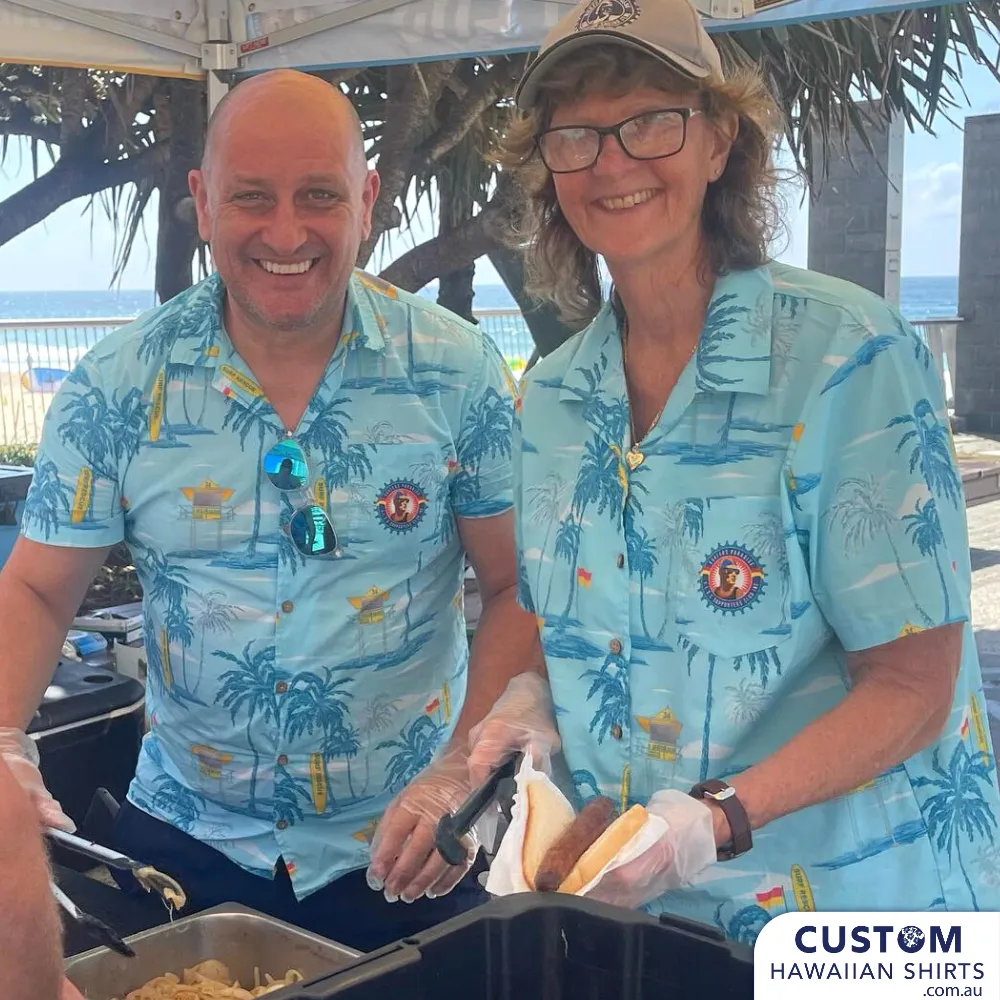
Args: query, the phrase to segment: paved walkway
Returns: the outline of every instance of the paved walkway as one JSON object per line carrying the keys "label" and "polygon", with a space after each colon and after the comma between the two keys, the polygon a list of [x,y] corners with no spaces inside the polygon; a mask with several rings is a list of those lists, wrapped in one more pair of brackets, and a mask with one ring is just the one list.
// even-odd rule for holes
{"label": "paved walkway", "polygon": [[994,501],[968,509],[971,563],[973,572],[972,604],[973,608],[973,623],[983,671],[990,722],[995,744],[1000,745],[1000,501]]}

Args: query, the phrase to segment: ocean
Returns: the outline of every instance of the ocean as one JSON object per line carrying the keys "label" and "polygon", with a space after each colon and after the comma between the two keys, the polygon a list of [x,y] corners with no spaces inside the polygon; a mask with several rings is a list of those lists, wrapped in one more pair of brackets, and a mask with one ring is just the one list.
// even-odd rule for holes
{"label": "ocean", "polygon": [[[155,305],[154,292],[134,290],[95,290],[91,291],[0,292],[0,321],[6,321],[7,330],[0,330],[0,371],[19,373],[30,382],[33,391],[50,391],[79,357],[110,331],[100,321],[135,316]],[[957,314],[957,276],[903,277],[901,288],[901,305],[903,314],[910,320],[952,317]],[[530,334],[519,316],[494,316],[482,316],[481,328],[494,339],[515,371],[527,361],[532,351]],[[475,286],[474,309],[517,309],[516,304],[504,285],[482,283]],[[37,321],[79,319],[79,325],[72,327],[46,327]],[[436,297],[436,290],[432,285],[420,293],[429,298]],[[32,320],[32,328],[17,327],[16,320]]]}
{"label": "ocean", "polygon": [[[54,291],[36,292],[0,291],[0,320],[31,319],[64,319],[71,318],[90,319],[134,316],[156,304],[153,292],[132,290],[114,291],[95,290],[91,291]],[[935,317],[951,317],[957,315],[958,276],[935,276],[931,277],[903,277],[901,283],[901,309],[906,318],[913,320]],[[516,309],[516,304],[504,285],[480,284],[475,287],[474,309]],[[426,297],[433,297],[434,291],[423,290]]]}

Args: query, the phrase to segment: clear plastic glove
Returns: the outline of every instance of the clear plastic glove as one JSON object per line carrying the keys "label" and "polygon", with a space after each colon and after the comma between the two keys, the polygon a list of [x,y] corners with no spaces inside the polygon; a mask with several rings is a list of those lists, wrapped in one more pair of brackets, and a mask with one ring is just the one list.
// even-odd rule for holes
{"label": "clear plastic glove", "polygon": [[44,826],[57,828],[71,833],[76,830],[76,825],[64,812],[45,787],[39,768],[39,755],[34,741],[21,730],[13,728],[0,728],[0,756],[20,785],[32,799],[41,822]]}
{"label": "clear plastic glove", "polygon": [[450,866],[435,848],[435,834],[438,821],[444,814],[456,812],[472,792],[466,749],[458,745],[448,745],[437,758],[395,797],[379,822],[372,844],[370,864],[366,874],[368,885],[375,891],[382,890],[388,902],[412,902],[424,895],[431,899],[445,895],[457,885],[470,869],[479,850],[480,840],[474,828],[467,839],[467,860],[464,865]]}
{"label": "clear plastic glove", "polygon": [[654,792],[646,807],[648,812],[665,820],[668,827],[666,833],[643,854],[620,867],[609,870],[587,894],[588,898],[631,909],[642,907],[667,892],[689,883],[700,872],[718,860],[712,809],[703,802],[677,789]]}
{"label": "clear plastic glove", "polygon": [[551,756],[560,750],[561,743],[556,724],[550,689],[547,680],[534,672],[526,672],[512,677],[507,688],[480,723],[469,732],[469,772],[473,788],[481,786],[500,762],[513,751],[530,752],[537,768],[549,774]]}

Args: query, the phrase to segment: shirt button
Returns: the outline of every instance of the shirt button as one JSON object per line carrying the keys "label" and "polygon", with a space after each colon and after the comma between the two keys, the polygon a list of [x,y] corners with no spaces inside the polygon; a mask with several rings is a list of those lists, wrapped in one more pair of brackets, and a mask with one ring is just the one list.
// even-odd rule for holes
{"label": "shirt button", "polygon": [[283,767],[288,764],[288,758],[286,754],[281,754],[277,759],[278,765]]}
{"label": "shirt button", "polygon": [[287,820],[283,819],[277,821],[276,826],[277,830],[285,830],[289,825]]}
{"label": "shirt button", "polygon": [[294,602],[286,600],[282,602],[281,607],[281,611],[286,614],[288,614],[292,612],[294,608]]}
{"label": "shirt button", "polygon": [[283,694],[287,692],[288,688],[288,683],[284,681],[280,681],[276,683],[275,690],[277,694]]}
{"label": "shirt button", "polygon": [[617,557],[616,562],[617,568],[621,569],[624,567],[625,559],[623,554],[619,553]]}
{"label": "shirt button", "polygon": [[621,641],[616,638],[611,640],[609,644],[609,649],[612,654],[617,655],[621,653],[623,648]]}
{"label": "shirt button", "polygon": [[615,740],[619,740],[622,738],[623,732],[622,728],[619,724],[615,723],[611,728],[610,732]]}

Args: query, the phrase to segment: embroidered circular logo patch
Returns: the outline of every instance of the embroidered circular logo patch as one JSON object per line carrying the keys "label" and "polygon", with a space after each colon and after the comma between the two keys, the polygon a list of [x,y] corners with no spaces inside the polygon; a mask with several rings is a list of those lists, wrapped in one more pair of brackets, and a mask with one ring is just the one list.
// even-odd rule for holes
{"label": "embroidered circular logo patch", "polygon": [[702,597],[709,606],[722,612],[741,613],[756,602],[763,592],[765,585],[765,574],[763,568],[751,550],[736,544],[727,544],[717,548],[710,553],[700,571],[700,586]]}
{"label": "embroidered circular logo patch", "polygon": [[599,29],[614,29],[624,26],[640,15],[640,5],[634,0],[591,0],[578,21],[576,30]]}
{"label": "embroidered circular logo patch", "polygon": [[394,481],[386,486],[375,502],[379,519],[387,529],[397,532],[403,532],[415,528],[426,512],[427,498],[418,485],[411,481]]}

